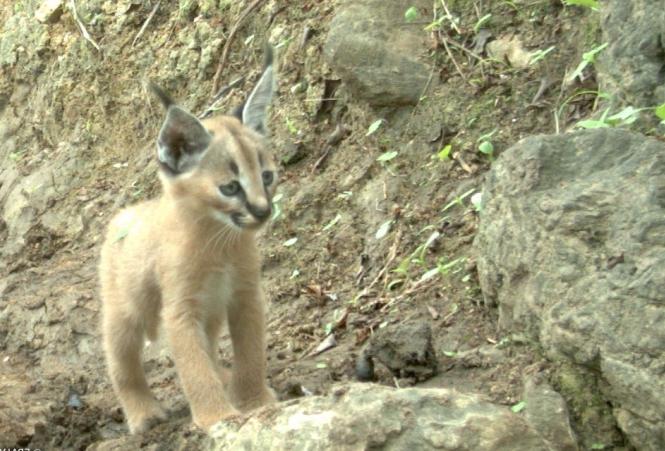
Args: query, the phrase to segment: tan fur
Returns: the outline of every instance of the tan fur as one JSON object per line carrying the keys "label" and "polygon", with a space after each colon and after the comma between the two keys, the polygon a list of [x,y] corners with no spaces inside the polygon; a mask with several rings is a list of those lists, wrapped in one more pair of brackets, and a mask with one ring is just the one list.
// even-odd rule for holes
{"label": "tan fur", "polygon": [[[110,376],[127,418],[131,433],[144,431],[165,415],[149,389],[142,367],[141,352],[145,337],[154,338],[161,318],[183,389],[190,405],[195,424],[206,430],[219,420],[276,400],[266,383],[265,328],[265,310],[260,287],[260,258],[254,235],[260,223],[252,220],[240,201],[219,196],[219,186],[237,178],[229,166],[233,159],[246,185],[246,199],[254,205],[268,208],[276,182],[265,189],[261,177],[262,170],[275,171],[275,163],[264,147],[263,138],[232,117],[220,117],[201,121],[214,138],[197,167],[176,177],[160,174],[164,191],[161,197],[123,210],[111,221],[102,250],[100,267],[103,341]],[[228,325],[233,345],[234,362],[230,377],[220,370],[217,360],[217,338],[225,321]],[[240,228],[219,220],[216,213],[239,211],[246,227]]]}

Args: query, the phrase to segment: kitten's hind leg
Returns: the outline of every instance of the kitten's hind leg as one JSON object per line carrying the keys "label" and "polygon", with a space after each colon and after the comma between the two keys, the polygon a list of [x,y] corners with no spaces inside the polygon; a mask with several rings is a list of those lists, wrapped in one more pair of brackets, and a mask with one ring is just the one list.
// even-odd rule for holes
{"label": "kitten's hind leg", "polygon": [[110,377],[115,391],[123,407],[131,433],[139,433],[149,429],[156,423],[166,418],[165,413],[150,391],[142,366],[141,355],[144,337],[143,327],[137,319],[110,306],[105,305],[103,313],[103,330],[104,348]]}

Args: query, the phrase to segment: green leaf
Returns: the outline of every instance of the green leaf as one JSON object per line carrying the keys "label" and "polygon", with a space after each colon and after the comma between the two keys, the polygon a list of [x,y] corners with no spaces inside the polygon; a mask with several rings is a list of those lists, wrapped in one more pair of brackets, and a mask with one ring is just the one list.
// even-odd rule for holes
{"label": "green leaf", "polygon": [[323,362],[320,362],[316,364],[316,368],[319,369],[323,369],[327,368],[328,365],[327,364]]}
{"label": "green leaf", "polygon": [[576,78],[581,75],[584,70],[589,64],[593,64],[598,53],[605,49],[608,45],[608,43],[603,43],[605,44],[600,45],[589,51],[584,53],[582,57],[582,60],[573,73],[568,77],[568,81],[572,81]]}
{"label": "green leaf", "polygon": [[423,282],[432,278],[438,274],[440,272],[438,267],[436,267],[429,270],[422,275],[419,281],[419,282]]}
{"label": "green leaf", "polygon": [[655,109],[655,113],[657,117],[659,117],[661,120],[665,120],[665,103],[662,104]]}
{"label": "green leaf", "polygon": [[593,443],[590,448],[590,449],[595,450],[602,450],[606,448],[606,445],[602,443]]}
{"label": "green leaf", "polygon": [[375,239],[379,240],[385,237],[388,233],[393,223],[393,220],[389,220],[381,224],[375,235]]}
{"label": "green leaf", "polygon": [[322,230],[322,231],[326,231],[333,227],[342,217],[340,214],[338,214],[327,224],[326,225]]}
{"label": "green leaf", "polygon": [[405,19],[407,22],[411,22],[415,21],[418,17],[418,11],[416,7],[415,6],[411,6],[406,10],[404,15]]}
{"label": "green leaf", "polygon": [[282,244],[286,247],[288,247],[293,246],[298,240],[298,238],[296,237],[292,237],[294,238],[289,239]]}
{"label": "green leaf", "polygon": [[450,357],[455,357],[457,354],[457,352],[453,351],[445,351],[444,349],[443,353],[445,356]]}
{"label": "green leaf", "polygon": [[531,55],[529,62],[529,65],[532,65],[543,59],[548,54],[553,51],[556,47],[552,46],[544,50],[540,50],[534,51]]}
{"label": "green leaf", "polygon": [[477,34],[484,24],[488,22],[491,18],[493,14],[486,14],[477,21],[473,28],[475,34],[476,33]]}
{"label": "green leaf", "polygon": [[526,406],[526,402],[525,401],[521,401],[511,407],[511,411],[514,413],[518,413],[522,411]]}
{"label": "green leaf", "polygon": [[380,127],[383,123],[384,121],[383,119],[379,119],[372,123],[369,127],[367,132],[365,136],[369,136],[375,133]]}
{"label": "green leaf", "polygon": [[380,155],[376,160],[382,163],[387,162],[393,159],[397,156],[398,156],[398,152],[396,151],[389,151]]}
{"label": "green leaf", "polygon": [[604,128],[608,128],[611,126],[606,121],[594,120],[584,120],[577,123],[576,126],[577,127],[588,129]]}
{"label": "green leaf", "polygon": [[452,149],[452,145],[448,144],[437,153],[437,155],[440,161],[442,161],[446,160],[450,158],[450,154]]}
{"label": "green leaf", "polygon": [[590,63],[594,63],[597,55],[599,53],[606,48],[609,44],[610,43],[605,43],[601,45],[600,45],[589,51],[584,53],[583,56],[583,60],[584,60]]}
{"label": "green leaf", "polygon": [[564,0],[564,4],[571,6],[579,6],[591,8],[591,9],[596,10],[599,8],[599,4],[597,0]]}
{"label": "green leaf", "polygon": [[478,148],[481,153],[492,156],[494,149],[493,144],[489,141],[482,141],[484,142],[480,143],[479,148]]}
{"label": "green leaf", "polygon": [[642,109],[637,109],[631,106],[628,106],[619,112],[607,118],[607,121],[612,122],[616,122],[620,123],[624,125],[628,125],[634,123],[639,117],[639,113]]}

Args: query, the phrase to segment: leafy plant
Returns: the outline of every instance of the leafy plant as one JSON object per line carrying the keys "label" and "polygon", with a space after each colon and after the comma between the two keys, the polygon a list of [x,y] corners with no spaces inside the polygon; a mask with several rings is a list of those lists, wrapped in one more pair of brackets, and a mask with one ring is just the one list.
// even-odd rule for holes
{"label": "leafy plant", "polygon": [[444,213],[451,208],[456,205],[458,205],[462,206],[463,204],[463,200],[470,195],[474,193],[475,189],[471,189],[459,196],[457,196],[443,208],[442,213]]}
{"label": "leafy plant", "polygon": [[381,225],[375,234],[375,239],[379,240],[385,237],[388,233],[393,223],[393,220],[389,220],[385,222],[381,224]]}
{"label": "leafy plant", "polygon": [[333,227],[335,225],[341,220],[342,216],[339,214],[337,214],[334,218],[323,227],[322,231],[326,231]]}
{"label": "leafy plant", "polygon": [[494,158],[494,147],[490,139],[496,132],[496,129],[491,132],[486,134],[479,137],[477,141],[479,143],[478,150],[482,153],[488,156],[492,162]]}
{"label": "leafy plant", "polygon": [[281,199],[282,200],[283,196],[280,192],[272,199],[273,209],[273,213],[271,217],[271,221],[276,221],[281,215],[282,214],[282,210],[280,204]]}
{"label": "leafy plant", "polygon": [[572,74],[568,77],[567,81],[571,82],[581,75],[587,66],[595,63],[596,57],[598,54],[608,46],[608,43],[604,43],[583,54],[582,60]]}
{"label": "leafy plant", "polygon": [[511,411],[514,413],[518,413],[522,411],[526,406],[526,402],[525,401],[521,401],[511,406]]}
{"label": "leafy plant", "polygon": [[425,257],[427,250],[435,240],[436,240],[440,237],[440,233],[438,231],[434,231],[423,244],[419,245],[413,252],[401,261],[397,268],[392,271],[399,274],[407,274],[411,264],[416,264],[423,265],[425,262]]}
{"label": "leafy plant", "polygon": [[299,134],[299,131],[294,122],[288,117],[287,116],[285,120],[287,128],[291,134],[295,135]]}
{"label": "leafy plant", "polygon": [[552,46],[548,48],[547,49],[534,51],[531,55],[529,62],[529,65],[533,65],[542,60],[551,52],[557,47],[553,46]]}
{"label": "leafy plant", "polygon": [[399,155],[398,151],[389,151],[382,153],[377,159],[378,162],[382,163],[382,164],[390,161]]}
{"label": "leafy plant", "polygon": [[663,104],[655,108],[655,111],[654,111],[657,117],[662,121],[661,123],[665,124],[665,103],[663,103]]}
{"label": "leafy plant", "polygon": [[599,6],[600,6],[598,1],[596,0],[563,0],[563,4],[570,6],[578,6],[585,7],[589,8],[593,10],[598,10]]}
{"label": "leafy plant", "polygon": [[384,119],[379,119],[372,123],[369,127],[367,132],[365,136],[369,136],[373,134],[380,128],[384,121]]}
{"label": "leafy plant", "polygon": [[596,120],[594,119],[580,121],[576,125],[577,127],[589,129],[596,128],[606,128],[633,124],[639,117],[639,113],[647,108],[636,108],[629,106],[615,114],[609,116],[610,108],[607,108],[603,113],[600,118]]}
{"label": "leafy plant", "polygon": [[414,6],[410,6],[405,12],[404,17],[407,22],[412,22],[416,20],[417,20],[419,14],[417,8]]}
{"label": "leafy plant", "polygon": [[452,149],[452,145],[451,144],[447,144],[446,146],[442,148],[438,153],[437,151],[437,156],[440,161],[444,161],[450,159],[450,154]]}
{"label": "leafy plant", "polygon": [[476,23],[473,28],[475,34],[476,33],[477,34],[482,27],[491,19],[492,15],[488,13],[479,19]]}

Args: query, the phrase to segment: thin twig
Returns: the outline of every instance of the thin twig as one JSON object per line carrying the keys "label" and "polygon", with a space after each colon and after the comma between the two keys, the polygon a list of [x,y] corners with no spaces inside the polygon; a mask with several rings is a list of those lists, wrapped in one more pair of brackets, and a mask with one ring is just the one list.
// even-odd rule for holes
{"label": "thin twig", "polygon": [[211,97],[216,95],[218,88],[219,80],[223,71],[231,44],[241,24],[247,16],[263,2],[263,0],[255,0],[245,9],[236,22],[231,30],[224,46],[221,58],[216,70],[212,83]]}
{"label": "thin twig", "polygon": [[453,19],[453,17],[450,13],[447,7],[445,0],[441,0],[441,3],[452,26],[458,34],[462,34],[460,30],[455,23]]}
{"label": "thin twig", "polygon": [[156,13],[161,3],[161,0],[158,0],[154,7],[134,39],[132,43],[132,47],[134,47],[136,43],[144,33],[150,22]]}
{"label": "thin twig", "polygon": [[442,34],[440,34],[440,39],[441,37],[442,42],[446,42],[450,45],[463,51],[482,62],[483,61],[484,61],[483,57],[480,56],[474,52],[468,49],[462,45]]}
{"label": "thin twig", "polygon": [[219,91],[215,96],[212,101],[210,105],[199,116],[200,120],[201,119],[205,118],[217,109],[217,104],[233,89],[243,84],[246,78],[245,76],[242,76],[223,87]]}
{"label": "thin twig", "polygon": [[70,0],[70,6],[76,22],[84,38],[88,41],[95,47],[97,51],[101,52],[100,46],[96,43],[87,30],[80,17],[77,11],[76,7],[75,0]]}
{"label": "thin twig", "polygon": [[454,57],[449,47],[446,39],[441,40],[443,41],[444,47],[448,55],[452,61],[456,69],[464,81],[470,84],[461,69]]}

